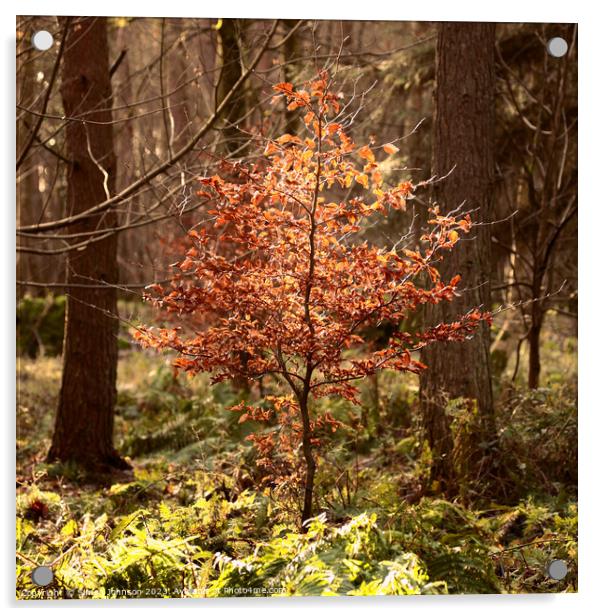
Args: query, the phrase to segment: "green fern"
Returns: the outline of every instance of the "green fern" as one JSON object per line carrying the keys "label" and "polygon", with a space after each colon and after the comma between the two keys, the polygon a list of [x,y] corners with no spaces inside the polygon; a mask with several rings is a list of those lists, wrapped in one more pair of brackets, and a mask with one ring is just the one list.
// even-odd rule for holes
{"label": "green fern", "polygon": [[445,581],[451,594],[487,594],[500,592],[500,587],[491,562],[487,555],[480,555],[468,553],[458,550],[452,550],[434,557],[426,562],[428,572],[431,579]]}

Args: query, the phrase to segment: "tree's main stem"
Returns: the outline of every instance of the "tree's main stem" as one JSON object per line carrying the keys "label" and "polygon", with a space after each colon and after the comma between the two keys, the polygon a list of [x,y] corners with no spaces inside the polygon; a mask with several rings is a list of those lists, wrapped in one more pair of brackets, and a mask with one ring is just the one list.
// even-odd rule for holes
{"label": "tree's main stem", "polygon": [[[62,380],[52,442],[48,457],[49,461],[75,462],[95,471],[129,468],[129,464],[119,456],[113,446],[114,411],[116,399],[118,317],[116,287],[119,271],[117,256],[117,235],[109,232],[107,237],[88,246],[83,250],[69,253],[67,283],[76,285],[69,290],[66,309]],[[84,17],[74,24],[67,18],[58,18],[67,30],[61,90],[66,116],[89,113],[89,123],[70,122],[66,130],[66,144],[70,162],[67,173],[66,211],[73,217],[90,210],[115,192],[116,162],[112,121],[111,102],[112,98],[106,18]],[[117,213],[110,210],[104,213],[78,220],[73,229],[76,234],[103,229],[112,230],[117,224]],[[98,288],[90,282],[98,281],[106,284],[106,288]]]}
{"label": "tree's main stem", "polygon": [[[313,501],[313,490],[316,467],[316,463],[313,455],[311,439],[311,428],[307,398],[307,393],[304,393],[300,400],[300,408],[302,419],[303,432],[302,445],[306,466],[306,477],[304,491],[304,500],[302,516],[302,524],[312,517]],[[304,531],[307,528],[303,526]]]}
{"label": "tree's main stem", "polygon": [[[302,529],[306,530],[305,522],[312,517],[313,501],[313,492],[316,464],[313,454],[311,439],[311,426],[308,402],[311,386],[313,354],[310,350],[306,358],[306,372],[302,391],[298,398],[302,420],[303,431],[302,444],[306,467],[306,476],[304,492],[304,502],[302,516]],[[309,213],[310,221],[309,246],[309,261],[308,276],[304,300],[305,318],[312,340],[315,332],[311,316],[310,306],[316,255],[315,242],[316,222],[315,218],[320,186],[321,170],[322,136],[322,117],[319,113],[317,135],[318,139],[316,172],[315,185],[311,209]]]}

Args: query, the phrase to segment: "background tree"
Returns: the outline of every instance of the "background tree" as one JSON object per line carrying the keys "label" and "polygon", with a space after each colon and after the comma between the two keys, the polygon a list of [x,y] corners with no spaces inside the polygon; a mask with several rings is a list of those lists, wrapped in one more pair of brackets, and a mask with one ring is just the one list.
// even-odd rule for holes
{"label": "background tree", "polygon": [[[39,170],[38,161],[28,161],[21,173],[22,179],[16,193],[17,203],[18,224],[31,224],[35,222],[35,218],[42,210],[42,195],[38,189],[39,181]],[[30,48],[17,59],[18,64],[17,73],[17,99],[19,104],[25,107],[31,106],[34,98],[34,91],[36,67],[34,49]],[[39,280],[41,276],[42,257],[38,255],[22,255],[17,255],[17,278],[24,280]],[[17,158],[24,152],[31,137],[34,126],[30,119],[23,116],[17,118]],[[43,288],[32,289],[34,294],[39,295],[43,293]],[[21,287],[17,289],[19,297],[23,295],[25,288]],[[25,239],[25,245],[31,244],[31,240]]]}
{"label": "background tree", "polygon": [[[109,231],[109,235],[69,255],[67,266],[70,291],[67,297],[62,383],[52,444],[48,456],[48,460],[75,461],[89,467],[128,467],[113,448],[113,422],[116,391],[117,351],[117,308],[115,284],[118,280],[117,251],[117,236]],[[70,166],[68,173],[67,215],[76,215],[111,197],[115,189],[116,166],[111,119],[111,90],[106,18],[85,18],[73,20],[64,17],[59,23],[67,29],[61,89],[66,116],[81,112],[86,114],[85,121],[71,122],[66,128],[66,140]],[[110,229],[116,225],[116,214],[110,211],[81,219],[70,228],[75,238],[89,230]],[[106,284],[105,288],[96,288],[98,280]]]}
{"label": "background tree", "polygon": [[[441,23],[439,27],[437,48],[434,134],[433,143],[433,173],[439,178],[434,190],[434,199],[444,212],[468,211],[477,222],[474,239],[464,240],[440,268],[444,277],[453,272],[462,275],[462,295],[457,305],[443,304],[427,308],[427,322],[433,324],[453,318],[454,311],[473,306],[490,307],[490,276],[489,229],[493,175],[495,69],[495,24],[459,23]],[[453,442],[446,406],[448,398],[464,397],[475,404],[480,428],[478,439],[486,442],[495,439],[495,428],[489,351],[490,337],[488,324],[482,323],[473,337],[462,347],[462,360],[458,361],[457,349],[448,343],[424,349],[421,360],[430,368],[421,376],[421,396],[424,424],[433,455],[432,479],[442,482],[447,491],[455,490]]]}
{"label": "background tree", "polygon": [[[501,291],[500,300],[508,304],[516,302],[519,317],[514,325],[519,334],[512,380],[517,378],[523,342],[528,342],[528,366],[527,383],[532,389],[540,386],[541,364],[541,338],[546,315],[550,310],[574,322],[567,329],[575,332],[577,300],[577,99],[576,25],[538,25],[537,37],[513,36],[506,31],[497,48],[501,84],[497,104],[500,123],[496,148],[498,169],[501,180],[495,201],[496,217],[506,222],[494,226],[492,239],[498,255],[498,271],[494,271],[496,290]],[[568,42],[568,51],[562,58],[550,56],[544,45],[533,44],[560,35]],[[530,51],[517,57],[516,38]],[[503,336],[512,327],[509,315],[499,333]]]}
{"label": "background tree", "polygon": [[[219,76],[216,91],[216,108],[220,105],[240,78],[242,74],[242,68],[241,41],[243,20],[231,19],[223,19],[218,22],[217,30],[219,43],[217,53],[219,61]],[[235,95],[230,97],[221,114],[221,137],[224,151],[228,154],[238,151],[238,155],[241,155],[246,138],[242,136],[237,123],[245,118],[245,99],[243,90],[239,88]]]}

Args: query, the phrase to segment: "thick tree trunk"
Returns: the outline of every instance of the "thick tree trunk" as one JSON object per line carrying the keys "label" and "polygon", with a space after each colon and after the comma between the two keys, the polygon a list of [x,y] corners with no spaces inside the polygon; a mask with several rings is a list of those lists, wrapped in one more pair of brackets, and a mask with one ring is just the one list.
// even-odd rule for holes
{"label": "thick tree trunk", "polygon": [[[437,84],[433,152],[433,172],[441,178],[451,171],[450,176],[436,185],[434,197],[444,213],[454,210],[471,211],[472,220],[483,223],[489,220],[493,173],[494,115],[494,24],[444,23],[439,26],[436,75]],[[434,345],[424,351],[422,359],[428,366],[421,379],[421,398],[426,435],[433,453],[432,479],[440,482],[444,490],[453,492],[455,488],[452,436],[449,419],[445,412],[445,395],[451,398],[463,397],[476,401],[481,440],[494,438],[495,434],[489,351],[489,328],[484,323],[472,339],[462,344],[450,342]],[[490,303],[489,277],[490,273],[489,231],[487,226],[476,226],[475,239],[459,242],[451,253],[446,254],[439,268],[445,280],[458,273],[462,276],[462,295],[453,302],[430,307],[426,316],[429,324],[455,320],[457,316],[479,306],[488,307]]]}
{"label": "thick tree trunk", "polygon": [[[239,21],[234,19],[224,19],[218,33],[218,61],[220,65],[220,75],[216,91],[216,108],[234,86],[242,74],[241,53],[239,39]],[[240,87],[240,91],[235,93],[226,106],[221,116],[222,122],[222,128],[223,150],[228,154],[236,153],[240,157],[244,149],[240,147],[245,139],[241,134],[237,126],[245,111],[244,91]]]}
{"label": "thick tree trunk", "polygon": [[[117,254],[117,235],[111,235],[103,240],[91,243],[85,249],[69,252],[68,269],[68,284],[78,285],[69,288],[64,342],[62,383],[52,444],[48,456],[48,460],[73,461],[91,469],[107,470],[112,467],[125,468],[130,466],[119,457],[113,446],[113,428],[116,387],[118,321],[115,288],[88,288],[84,285],[115,284],[118,279]],[[106,18],[80,18],[71,22],[64,55],[61,92],[66,117],[82,116],[88,121],[71,121],[66,128],[66,142],[70,162],[67,197],[69,214],[81,213],[106,199],[109,193],[113,193],[116,168],[113,139],[111,85],[110,81]],[[70,227],[71,233],[115,227],[116,214],[110,210],[100,215],[87,218]]]}

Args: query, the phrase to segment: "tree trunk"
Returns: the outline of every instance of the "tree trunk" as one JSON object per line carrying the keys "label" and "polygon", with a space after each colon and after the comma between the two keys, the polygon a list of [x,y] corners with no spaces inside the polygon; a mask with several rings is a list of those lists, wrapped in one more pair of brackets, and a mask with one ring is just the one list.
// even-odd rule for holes
{"label": "tree trunk", "polygon": [[[239,40],[241,23],[237,19],[223,19],[222,24],[218,32],[218,43],[217,60],[220,64],[220,75],[216,90],[216,107],[218,107],[234,86],[242,74],[241,52]],[[238,126],[238,122],[245,113],[244,91],[240,87],[226,105],[221,115],[221,141],[218,151],[226,158],[244,156],[246,149],[244,145],[245,137],[241,135]],[[251,385],[249,379],[241,375],[233,380],[233,387],[246,399],[251,394]],[[245,351],[241,351],[240,356],[243,373],[246,369],[249,356]]]}
{"label": "tree trunk", "polygon": [[168,80],[169,90],[173,92],[169,98],[170,113],[172,117],[173,127],[173,149],[177,151],[187,143],[192,136],[192,115],[189,108],[189,101],[193,98],[189,87],[185,85],[189,80],[190,74],[190,65],[187,46],[180,37],[185,31],[181,20],[177,20],[177,26],[173,25],[171,29],[173,36],[180,39],[176,45],[174,51],[170,56]]}
{"label": "tree trunk", "polygon": [[[427,180],[430,176],[430,167],[432,159],[432,93],[430,88],[426,88],[424,84],[412,80],[409,90],[404,83],[404,91],[399,93],[405,100],[403,134],[409,136],[400,143],[401,151],[406,153],[407,164],[415,181]],[[410,200],[411,207],[409,212],[411,216],[409,223],[414,225],[414,232],[412,236],[417,243],[428,226],[427,222],[430,218],[427,209]],[[419,40],[434,32],[435,28],[427,22],[413,22],[412,27],[412,35],[415,40]],[[407,228],[408,220],[407,215],[403,217],[404,228]],[[416,130],[411,132],[418,126]]]}
{"label": "tree trunk", "polygon": [[[439,27],[437,51],[434,139],[433,148],[433,173],[441,177],[452,171],[448,177],[435,185],[435,200],[445,213],[459,208],[463,211],[475,210],[470,214],[476,222],[489,222],[493,172],[494,119],[494,24],[442,23]],[[451,398],[462,397],[476,401],[478,411],[479,440],[492,440],[495,434],[489,350],[490,338],[489,328],[483,323],[471,340],[461,344],[451,342],[433,345],[423,351],[422,360],[428,367],[421,379],[421,399],[426,435],[433,454],[432,479],[439,481],[446,492],[455,491],[453,444],[449,418],[445,411],[445,394]],[[445,280],[458,273],[462,276],[462,295],[453,302],[428,307],[426,318],[429,325],[455,320],[458,315],[480,306],[487,308],[490,303],[489,277],[490,273],[489,230],[487,226],[476,226],[475,239],[459,242],[450,253],[445,254],[440,270]]]}
{"label": "tree trunk", "polygon": [[[67,282],[78,286],[69,287],[64,341],[62,382],[53,438],[48,460],[73,461],[93,470],[108,470],[112,467],[127,468],[128,464],[119,457],[113,446],[113,429],[116,388],[118,322],[115,287],[88,288],[84,285],[116,284],[118,280],[117,253],[117,236],[113,234],[103,240],[91,243],[84,249],[69,253]],[[70,215],[81,213],[106,199],[114,190],[116,163],[113,140],[112,105],[106,18],[91,17],[73,20],[67,37],[63,63],[61,92],[66,117],[83,116],[90,122],[70,121],[66,130],[68,156],[71,162],[68,173],[67,208]],[[109,210],[102,214],[89,217],[70,227],[71,233],[114,227],[117,221],[115,211]]]}
{"label": "tree trunk", "polygon": [[[148,246],[153,244],[152,225],[120,232],[118,259],[120,270],[120,280],[129,283],[141,283],[152,278],[137,265],[145,262],[148,257]],[[134,106],[127,113],[129,120],[118,125],[114,132],[113,137],[117,160],[121,162],[115,180],[116,190],[121,191],[139,178],[137,170],[144,167],[138,161],[136,149],[138,131],[144,133],[144,128],[138,128],[134,119],[137,112]],[[141,42],[135,39],[134,28],[127,24],[117,29],[114,54],[126,52],[117,70],[111,77],[111,82],[120,93],[121,100],[130,101],[135,99],[131,66],[132,62],[132,51]],[[124,205],[120,220],[125,226],[130,223],[134,213],[143,209],[139,194],[134,194]],[[152,130],[149,125],[148,132]]]}
{"label": "tree trunk", "polygon": [[[296,26],[298,20],[283,20],[284,31],[283,35],[288,37],[281,49],[282,67],[282,78],[284,82],[289,82],[294,83],[296,74],[298,73],[298,67],[291,61],[300,55],[299,44],[297,33],[290,34],[291,30]],[[285,127],[284,132],[290,134],[297,134],[299,127],[299,113],[295,110],[288,110],[287,106],[283,100],[285,111]]]}
{"label": "tree trunk", "polygon": [[[529,352],[528,379],[528,388],[535,389],[539,387],[541,367],[540,356],[540,340],[545,311],[540,301],[534,301],[531,305],[531,324],[528,332]],[[532,297],[539,297],[541,290],[541,284],[537,284]]]}
{"label": "tree trunk", "polygon": [[303,529],[306,530],[304,523],[312,517],[313,509],[313,493],[316,468],[316,464],[313,452],[313,447],[311,441],[311,426],[308,403],[309,391],[304,391],[299,399],[303,430],[302,439],[302,448],[306,466],[306,477],[304,489],[304,499],[302,515],[302,521]]}
{"label": "tree trunk", "polygon": [[[39,190],[39,173],[40,155],[30,150],[29,156],[18,171],[16,196],[17,200],[17,226],[35,225],[43,214],[43,205],[42,196]],[[31,108],[34,104],[36,92],[34,91],[36,68],[35,50],[31,47],[22,55],[17,57],[18,74],[17,83],[17,99],[20,105],[26,108]],[[48,260],[42,256],[23,252],[17,252],[16,259],[17,280],[43,282],[48,278],[43,275]],[[17,125],[17,157],[21,154],[35,123],[33,116],[24,115]],[[45,293],[45,289],[41,287],[17,285],[17,300],[21,299],[26,291],[30,295],[42,297]],[[20,238],[20,245],[26,247],[40,247],[40,243],[36,239]],[[25,36],[31,35],[23,24],[19,22],[19,28],[26,30]]]}
{"label": "tree trunk", "polygon": [[[234,19],[224,19],[218,33],[218,60],[221,65],[220,75],[216,90],[216,108],[234,86],[242,74],[241,55],[239,40],[239,21]],[[224,144],[223,149],[228,155],[236,153],[240,157],[244,150],[241,146],[245,139],[241,135],[237,126],[245,111],[244,92],[240,87],[240,91],[235,93],[221,114],[222,126],[221,131]]]}

